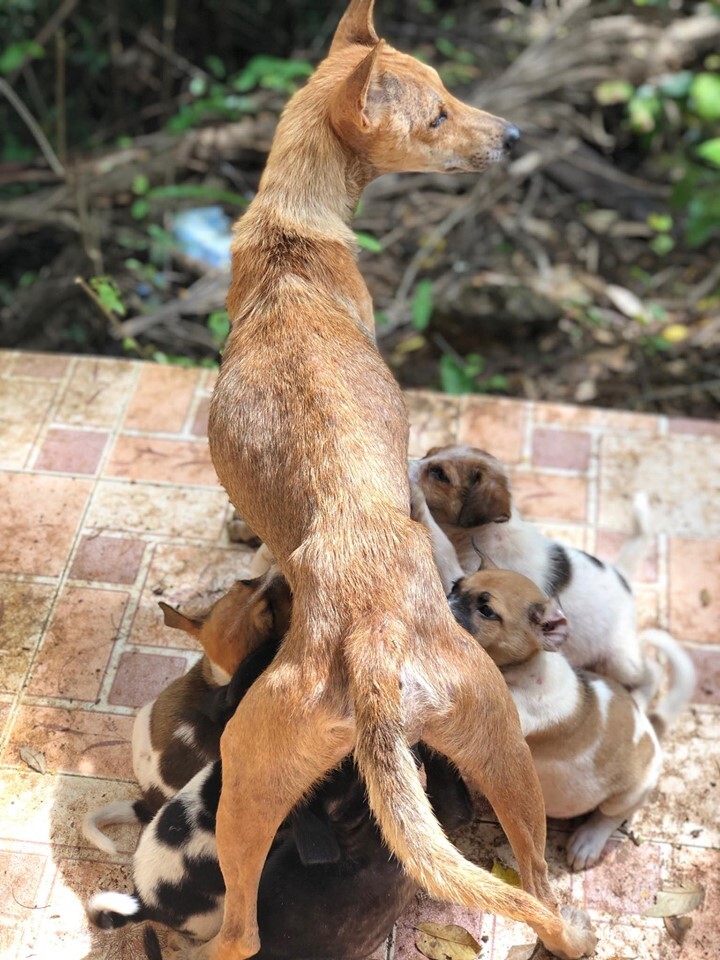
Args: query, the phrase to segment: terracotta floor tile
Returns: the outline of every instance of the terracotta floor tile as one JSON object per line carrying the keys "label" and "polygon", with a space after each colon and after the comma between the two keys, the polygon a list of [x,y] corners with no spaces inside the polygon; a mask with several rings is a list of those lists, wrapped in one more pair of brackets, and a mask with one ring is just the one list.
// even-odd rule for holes
{"label": "terracotta floor tile", "polygon": [[164,626],[162,615],[157,603],[161,600],[191,616],[204,614],[209,608],[236,580],[246,576],[254,551],[238,546],[225,549],[158,544],[155,548],[153,558],[132,627],[129,641],[136,643],[198,650],[197,642],[185,633]]}
{"label": "terracotta floor tile", "polygon": [[158,695],[171,681],[185,673],[190,665],[184,657],[146,654],[142,653],[130,652],[122,654],[116,670],[115,678],[107,700],[110,704],[137,708],[155,699]]}
{"label": "terracotta floor tile", "polygon": [[70,357],[59,354],[41,353],[23,353],[16,356],[10,370],[10,376],[14,378],[25,378],[55,380],[62,379],[71,361]]}
{"label": "terracotta floor tile", "polygon": [[423,457],[429,448],[456,443],[459,412],[459,400],[438,394],[411,391],[406,393],[406,399],[410,416],[409,457]]}
{"label": "terracotta floor tile", "polygon": [[659,844],[645,843],[638,846],[628,839],[621,841],[611,841],[600,863],[583,874],[585,904],[587,908],[620,917],[629,915],[640,916],[653,904],[655,894],[660,887],[664,859],[668,849]]}
{"label": "terracotta floor tile", "polygon": [[670,531],[677,535],[705,537],[720,536],[720,444],[707,444],[703,439],[690,436],[648,437],[621,435],[604,435],[601,444],[601,452],[599,525],[610,530],[629,530],[632,496],[636,491],[645,490],[650,497],[655,528],[658,532]]}
{"label": "terracotta floor tile", "polygon": [[692,702],[698,704],[712,704],[720,707],[720,648],[716,647],[709,648],[685,646],[685,650],[691,657],[696,668],[698,681]]}
{"label": "terracotta floor tile", "polygon": [[219,483],[210,456],[207,441],[186,441],[121,435],[117,439],[105,469],[105,476],[130,478],[138,480],[167,482],[218,487]]}
{"label": "terracotta floor tile", "polygon": [[[25,767],[21,770],[5,770],[2,777],[10,788],[0,794],[0,847],[12,843],[17,847],[32,850],[34,844],[51,843],[56,849],[77,850],[87,854],[102,855],[82,836],[81,823],[87,812],[114,801],[139,799],[140,791],[136,784],[117,780],[100,779],[90,776],[39,774]],[[126,825],[109,828],[108,833],[114,840],[120,853],[130,854],[134,851],[139,833],[138,825]]]}
{"label": "terracotta floor tile", "polygon": [[194,435],[200,437],[207,437],[210,402],[210,397],[202,397],[198,404],[193,422],[189,431]]}
{"label": "terracotta floor tile", "polygon": [[2,658],[0,662],[0,690],[14,693],[20,690],[32,657],[38,643],[56,591],[55,586],[25,582],[0,582],[0,634],[2,638]]}
{"label": "terracotta floor tile", "polygon": [[589,433],[576,430],[550,429],[535,427],[533,431],[532,444],[532,462],[535,467],[556,468],[584,472],[588,470],[590,464],[591,444],[591,437]]}
{"label": "terracotta floor tile", "polygon": [[151,432],[180,433],[184,425],[198,380],[199,370],[189,369],[157,364],[142,364],[140,375],[125,416],[124,425],[125,429],[135,429]]}
{"label": "terracotta floor tile", "polygon": [[45,906],[37,900],[38,889],[47,861],[47,855],[41,854],[18,853],[0,850],[0,955],[6,958],[14,957],[15,953],[23,939],[25,921],[31,918],[36,909]]}
{"label": "terracotta floor tile", "polygon": [[484,449],[491,453],[504,463],[511,464],[521,462],[527,409],[525,404],[496,398],[476,397],[468,397],[461,400],[461,414],[459,428],[459,442]]}
{"label": "terracotta floor tile", "polygon": [[4,506],[0,514],[0,541],[4,545],[0,555],[0,571],[49,576],[55,576],[61,573],[91,489],[91,481],[66,477],[35,476],[27,474],[5,473],[0,475],[0,501]]}
{"label": "terracotta floor tile", "polygon": [[670,842],[705,847],[720,847],[720,823],[716,812],[720,809],[720,715],[707,707],[694,707],[682,715],[677,724],[663,739],[664,757],[663,771],[655,795],[633,818],[633,830],[644,840]]}
{"label": "terracotta floor tile", "polygon": [[587,480],[581,477],[555,476],[544,474],[514,472],[511,477],[513,499],[515,505],[525,519],[552,520],[581,522],[587,519]]}
{"label": "terracotta floor tile", "polygon": [[53,428],[49,430],[34,465],[34,469],[68,473],[94,475],[97,471],[109,434],[105,432],[73,430]]}
{"label": "terracotta floor tile", "polygon": [[[626,917],[626,923],[619,918],[610,922],[596,922],[596,934],[598,938],[598,944],[593,955],[593,960],[666,960],[660,951],[665,940],[669,939],[662,928],[662,921],[656,919],[649,925],[633,926],[637,921],[636,916]],[[550,955],[541,953],[537,960],[550,960]],[[683,954],[681,960],[687,960]]]}
{"label": "terracotta floor tile", "polygon": [[86,588],[66,587],[59,599],[35,664],[28,689],[30,695],[94,701],[99,694],[107,663],[113,648],[128,598],[126,593]]}
{"label": "terracotta floor tile", "polygon": [[720,537],[715,540],[690,540],[671,538],[669,547],[670,607],[670,623],[672,632],[686,640],[715,643],[720,642]]}
{"label": "terracotta floor tile", "polygon": [[132,779],[130,742],[133,718],[105,713],[59,708],[24,705],[19,712],[5,756],[7,762],[22,766],[19,751],[20,746],[27,745],[43,753],[50,770],[81,773],[121,779]]}
{"label": "terracotta floor tile", "polygon": [[146,546],[143,541],[117,537],[83,536],[78,547],[69,576],[74,579],[78,579],[119,584],[133,584],[137,576]]}
{"label": "terracotta floor tile", "polygon": [[[702,885],[705,891],[705,899],[702,905],[690,914],[693,923],[685,938],[680,956],[682,960],[714,960],[720,956],[720,856],[719,850],[705,850],[688,847],[673,850],[671,864],[667,871],[667,880],[669,884],[688,885]],[[679,955],[675,949],[672,953],[668,952],[668,959]]]}
{"label": "terracotta floor tile", "polygon": [[720,437],[720,422],[716,421],[690,418],[670,417],[668,421],[670,433],[690,434],[704,436]]}
{"label": "terracotta floor tile", "polygon": [[0,467],[9,468],[24,468],[40,429],[44,422],[57,389],[57,384],[4,380],[0,380]]}
{"label": "terracotta floor tile", "polygon": [[[604,561],[614,563],[622,547],[628,538],[627,534],[604,530],[597,530],[595,538],[595,546],[594,551],[595,555]],[[656,537],[652,539],[645,556],[641,561],[632,579],[647,582],[656,582],[658,577],[658,558]]]}
{"label": "terracotta floor tile", "polygon": [[578,427],[593,427],[613,431],[628,432],[642,432],[656,435],[659,430],[659,419],[655,415],[615,410],[550,403],[537,403],[534,407],[534,419],[536,423]]}
{"label": "terracotta floor tile", "polygon": [[79,358],[56,414],[56,420],[61,423],[77,424],[89,427],[110,427],[114,425],[135,376],[135,365],[127,361],[92,358]]}
{"label": "terracotta floor tile", "polygon": [[147,483],[120,483],[112,481],[99,481],[88,512],[87,525],[99,531],[114,530],[129,534],[139,532],[157,534],[163,536],[216,541],[224,532],[228,496],[220,489],[184,489],[177,487],[165,487]]}

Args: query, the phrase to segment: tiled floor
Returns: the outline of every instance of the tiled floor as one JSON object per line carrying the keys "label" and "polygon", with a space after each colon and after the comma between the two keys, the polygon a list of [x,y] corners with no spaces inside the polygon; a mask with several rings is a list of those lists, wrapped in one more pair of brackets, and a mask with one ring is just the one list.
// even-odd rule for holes
{"label": "tiled floor", "polygon": [[[126,888],[134,833],[126,828],[114,861],[87,846],[77,829],[86,808],[133,795],[129,742],[133,711],[186,668],[196,654],[188,637],[163,627],[157,599],[197,612],[247,569],[250,552],[226,541],[228,503],[214,477],[204,434],[213,373],[120,361],[0,352],[0,633],[0,721],[2,755],[0,805],[0,955],[8,960],[106,960],[142,956],[138,932],[91,937],[84,919],[83,901],[97,887]],[[601,866],[580,877],[566,874],[560,852],[567,825],[553,824],[547,852],[557,889],[589,909],[598,925],[600,960],[716,960],[720,955],[720,803],[720,429],[714,424],[555,405],[411,394],[412,454],[457,439],[486,447],[510,464],[519,508],[558,538],[611,559],[629,527],[629,507],[634,490],[647,489],[655,509],[658,536],[635,584],[642,623],[666,625],[689,646],[701,676],[693,706],[668,740],[667,761],[657,797],[633,824],[640,843],[619,842]],[[413,927],[420,919],[461,923],[480,940],[482,960],[520,960],[532,951],[512,948],[532,942],[527,927],[421,899],[399,924],[392,950],[396,960],[419,960]],[[669,938],[661,921],[642,916],[660,885],[702,882],[708,894],[681,949]],[[496,826],[482,819],[456,841],[482,865],[512,857]],[[47,765],[47,773],[34,772],[28,761]]]}

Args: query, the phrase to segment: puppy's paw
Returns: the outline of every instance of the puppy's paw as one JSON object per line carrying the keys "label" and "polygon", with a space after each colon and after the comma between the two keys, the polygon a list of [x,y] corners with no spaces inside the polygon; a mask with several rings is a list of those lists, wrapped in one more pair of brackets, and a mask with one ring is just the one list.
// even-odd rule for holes
{"label": "puppy's paw", "polygon": [[594,866],[599,862],[609,838],[608,832],[590,820],[577,829],[569,838],[566,850],[566,862],[572,870],[578,872]]}
{"label": "puppy's paw", "polygon": [[247,522],[241,518],[236,510],[227,525],[228,537],[230,541],[244,543],[255,547],[259,546],[261,542]]}

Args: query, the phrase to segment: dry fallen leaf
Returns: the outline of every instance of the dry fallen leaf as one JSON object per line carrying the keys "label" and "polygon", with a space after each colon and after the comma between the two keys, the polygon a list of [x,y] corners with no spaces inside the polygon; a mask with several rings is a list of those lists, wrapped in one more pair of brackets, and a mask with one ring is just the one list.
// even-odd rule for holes
{"label": "dry fallen leaf", "polygon": [[48,771],[47,764],[43,753],[29,746],[21,746],[19,752],[21,759],[33,770],[41,774],[46,774]]}
{"label": "dry fallen leaf", "polygon": [[539,952],[541,952],[542,948],[540,943],[528,944],[514,946],[509,950],[505,960],[535,960]]}
{"label": "dry fallen leaf", "polygon": [[657,892],[654,899],[654,904],[645,911],[645,916],[662,918],[669,917],[677,917],[687,913],[699,906],[703,902],[705,895],[704,888],[698,884],[689,884],[682,886],[669,886]]}
{"label": "dry fallen leaf", "polygon": [[498,859],[494,859],[491,870],[491,874],[512,886],[520,888],[522,885],[520,877],[517,871],[513,868],[506,865]]}
{"label": "dry fallen leaf", "polygon": [[430,960],[475,960],[482,947],[466,929],[454,924],[444,925],[427,922],[420,924],[416,927],[415,943],[418,950]]}
{"label": "dry fallen leaf", "polygon": [[675,917],[677,916],[664,917],[664,925],[669,936],[677,943],[681,946],[687,933],[694,923],[691,918],[687,916]]}
{"label": "dry fallen leaf", "polygon": [[708,607],[712,602],[712,596],[707,588],[703,588],[700,592],[699,596],[702,607]]}
{"label": "dry fallen leaf", "polygon": [[646,313],[645,307],[640,299],[631,291],[625,288],[612,284],[608,284],[605,289],[606,295],[616,309],[630,319],[634,319],[638,317],[644,317]]}

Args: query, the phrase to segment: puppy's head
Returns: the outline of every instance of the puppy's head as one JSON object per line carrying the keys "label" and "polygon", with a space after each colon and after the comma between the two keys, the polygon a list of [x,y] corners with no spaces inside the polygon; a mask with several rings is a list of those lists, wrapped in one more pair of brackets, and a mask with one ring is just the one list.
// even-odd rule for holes
{"label": "puppy's head", "polygon": [[245,658],[267,640],[279,640],[287,631],[290,622],[291,596],[289,587],[284,578],[271,572],[258,579],[237,581],[224,596],[216,602],[204,620],[191,619],[164,603],[160,603],[166,625],[189,633],[197,639],[211,663],[226,673],[230,677]]}
{"label": "puppy's head", "polygon": [[451,609],[456,619],[483,647],[498,666],[522,663],[543,650],[556,651],[567,637],[567,621],[557,602],[549,599],[527,578],[514,572],[503,570],[483,570],[455,582],[449,600]]}
{"label": "puppy's head", "polygon": [[501,463],[487,452],[473,447],[459,445],[433,448],[417,463],[417,478],[424,494],[430,511],[438,522],[452,526],[470,528],[490,523],[500,523],[509,520],[511,512],[511,497],[508,478]]}

